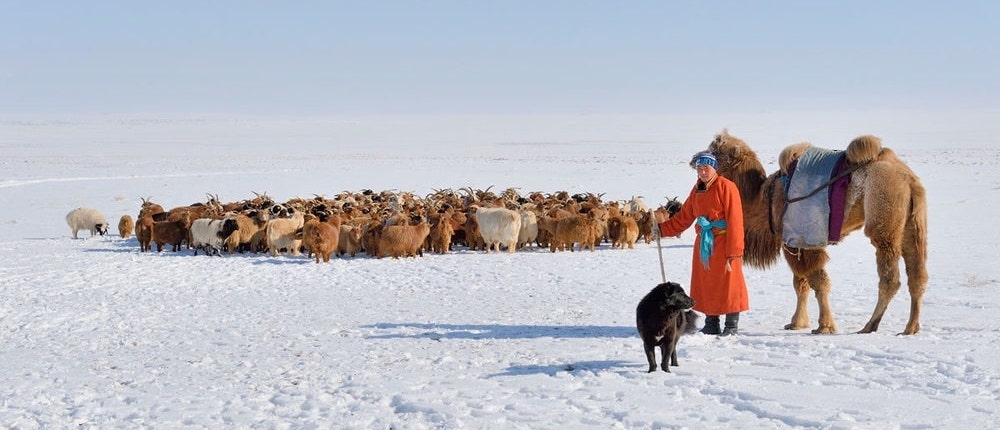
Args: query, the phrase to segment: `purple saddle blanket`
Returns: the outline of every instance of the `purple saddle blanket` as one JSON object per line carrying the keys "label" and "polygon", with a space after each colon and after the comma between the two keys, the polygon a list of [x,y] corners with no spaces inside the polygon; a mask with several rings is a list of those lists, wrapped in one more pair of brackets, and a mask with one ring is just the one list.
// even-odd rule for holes
{"label": "purple saddle blanket", "polygon": [[794,248],[819,248],[840,242],[845,211],[846,197],[851,175],[838,176],[847,166],[846,156],[843,151],[810,147],[789,168],[789,176],[786,191],[786,208],[783,218],[783,241],[786,246]]}

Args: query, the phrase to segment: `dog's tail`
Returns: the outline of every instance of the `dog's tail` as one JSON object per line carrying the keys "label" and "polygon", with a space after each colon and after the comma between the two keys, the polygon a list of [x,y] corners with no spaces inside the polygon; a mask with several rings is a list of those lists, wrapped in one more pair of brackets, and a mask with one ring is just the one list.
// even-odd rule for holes
{"label": "dog's tail", "polygon": [[698,332],[699,328],[698,330],[700,315],[696,312],[692,310],[684,311],[684,319],[683,317],[684,324],[681,331],[685,334],[692,334]]}

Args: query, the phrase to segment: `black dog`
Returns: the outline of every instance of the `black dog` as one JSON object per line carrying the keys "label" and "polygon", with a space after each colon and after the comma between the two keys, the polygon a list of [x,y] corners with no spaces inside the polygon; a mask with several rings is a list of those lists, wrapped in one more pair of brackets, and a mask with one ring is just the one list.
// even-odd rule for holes
{"label": "black dog", "polygon": [[670,366],[678,366],[677,355],[677,343],[682,334],[688,334],[697,331],[698,314],[691,310],[695,302],[684,290],[679,284],[672,282],[657,284],[639,303],[636,310],[637,318],[637,328],[644,345],[645,354],[649,365],[649,372],[654,372],[657,368],[655,353],[655,347],[660,346],[662,358],[661,367],[664,372],[670,372],[668,365],[668,357]]}

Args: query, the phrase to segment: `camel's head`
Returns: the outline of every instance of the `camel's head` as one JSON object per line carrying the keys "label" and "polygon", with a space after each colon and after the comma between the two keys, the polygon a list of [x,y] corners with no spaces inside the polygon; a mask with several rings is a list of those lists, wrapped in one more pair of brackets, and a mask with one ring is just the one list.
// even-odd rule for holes
{"label": "camel's head", "polygon": [[756,155],[745,142],[738,138],[729,134],[726,128],[721,133],[716,135],[712,142],[708,145],[708,150],[714,154],[717,160],[718,164],[717,170],[721,176],[731,177],[735,174],[747,170],[747,163],[751,163],[756,162],[759,167],[760,163]]}

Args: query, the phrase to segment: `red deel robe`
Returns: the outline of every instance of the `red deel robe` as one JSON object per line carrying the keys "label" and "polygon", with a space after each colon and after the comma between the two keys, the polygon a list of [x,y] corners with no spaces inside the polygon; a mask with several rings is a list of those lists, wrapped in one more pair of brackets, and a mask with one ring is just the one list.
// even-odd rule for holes
{"label": "red deel robe", "polygon": [[[696,233],[691,265],[690,295],[696,302],[694,309],[707,315],[721,315],[749,310],[749,300],[742,267],[742,258],[736,258],[729,261],[731,270],[727,270],[727,257],[742,257],[744,250],[744,230],[742,204],[738,189],[733,182],[718,175],[704,190],[699,190],[700,181],[692,190],[678,213],[668,220],[658,225],[662,237],[672,237],[677,236],[694,224]],[[707,270],[700,257],[701,229],[694,221],[703,214],[709,221],[726,220],[726,229],[715,228],[714,245]]]}

